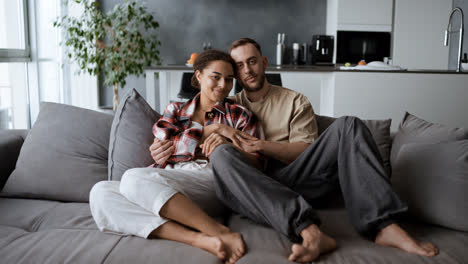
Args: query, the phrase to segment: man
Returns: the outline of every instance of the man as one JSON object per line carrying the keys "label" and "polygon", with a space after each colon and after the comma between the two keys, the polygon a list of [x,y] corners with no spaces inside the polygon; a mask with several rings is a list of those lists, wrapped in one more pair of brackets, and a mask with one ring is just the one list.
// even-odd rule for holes
{"label": "man", "polygon": [[[304,96],[288,89],[269,84],[265,77],[265,70],[268,64],[267,58],[262,55],[260,46],[253,39],[243,38],[232,43],[230,52],[238,68],[237,80],[243,86],[243,90],[232,99],[253,111],[262,122],[265,134],[265,140],[256,139],[238,131],[230,130],[227,134],[233,145],[221,145],[210,155],[211,165],[214,171],[218,197],[234,211],[243,214],[257,222],[270,225],[276,230],[288,236],[294,243],[288,260],[299,262],[309,262],[336,248],[336,241],[319,230],[320,221],[313,207],[324,195],[340,188],[353,225],[360,234],[380,245],[396,247],[411,253],[434,257],[439,251],[432,243],[415,241],[394,220],[395,216],[407,210],[406,206],[392,190],[376,145],[367,127],[359,119],[352,117],[344,117],[337,119],[318,139],[316,122],[312,106]],[[239,153],[239,149],[248,152],[259,152],[269,158],[264,171],[251,166]],[[164,159],[171,151],[171,142],[156,142],[150,147],[154,159]]]}

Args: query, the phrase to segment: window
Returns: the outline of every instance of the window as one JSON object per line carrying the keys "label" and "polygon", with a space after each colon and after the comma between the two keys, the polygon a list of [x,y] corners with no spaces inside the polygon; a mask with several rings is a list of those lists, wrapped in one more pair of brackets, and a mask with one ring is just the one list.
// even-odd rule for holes
{"label": "window", "polygon": [[26,0],[0,0],[0,62],[11,61],[17,62],[18,61],[29,61],[29,51],[28,30]]}
{"label": "window", "polygon": [[28,81],[27,70],[27,61],[30,61],[30,54],[28,34],[27,7],[25,0],[0,0],[0,129],[25,128],[29,127],[28,94],[27,85]]}
{"label": "window", "polygon": [[0,0],[0,129],[21,129],[30,128],[35,121],[39,112],[40,102],[44,101],[70,104],[86,108],[97,110],[97,78],[84,74],[76,75],[77,66],[64,61],[64,51],[59,44],[62,32],[52,25],[58,16],[78,14],[82,11],[74,7],[73,1],[53,0]]}

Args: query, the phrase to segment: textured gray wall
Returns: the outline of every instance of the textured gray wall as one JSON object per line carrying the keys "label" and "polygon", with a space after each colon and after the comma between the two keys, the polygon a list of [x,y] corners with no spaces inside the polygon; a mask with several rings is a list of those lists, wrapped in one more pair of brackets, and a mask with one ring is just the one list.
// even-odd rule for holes
{"label": "textured gray wall", "polygon": [[[242,37],[250,37],[258,41],[264,54],[272,64],[275,60],[275,51],[278,31],[286,33],[286,43],[290,48],[292,42],[306,42],[310,44],[314,34],[325,34],[326,18],[326,0],[267,0],[263,1],[241,0],[234,1],[228,0],[152,0],[145,1],[148,8],[154,15],[160,26],[159,32],[162,44],[161,51],[163,64],[184,64],[192,52],[200,52],[204,41],[210,41],[213,48],[227,50],[231,42]],[[123,96],[130,88],[136,88],[141,94],[145,95],[145,83],[144,78],[128,77],[126,87],[119,92]],[[112,105],[112,89],[103,87],[100,93],[100,105]],[[101,7],[104,11],[110,10],[117,4],[124,0],[99,0]],[[292,50],[286,50],[287,56]]]}
{"label": "textured gray wall", "polygon": [[[463,10],[464,16],[464,40],[462,52],[462,60],[463,58],[463,53],[468,53],[468,0],[453,0],[453,7],[459,7]],[[458,44],[459,34],[454,34],[451,36],[451,40],[449,54],[449,69],[453,70],[456,69],[457,62],[458,58]],[[461,17],[458,11],[454,16],[452,22],[452,30],[459,30],[459,28]],[[447,14],[447,24],[448,22],[450,14]]]}

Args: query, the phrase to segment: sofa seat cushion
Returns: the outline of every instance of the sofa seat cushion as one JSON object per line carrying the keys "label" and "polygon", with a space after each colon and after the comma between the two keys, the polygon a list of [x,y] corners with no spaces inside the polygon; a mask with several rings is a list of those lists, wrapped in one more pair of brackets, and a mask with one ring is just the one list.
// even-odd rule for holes
{"label": "sofa seat cushion", "polygon": [[160,239],[154,239],[148,240],[133,236],[129,236],[127,237],[123,237],[110,253],[106,259],[106,263],[118,264],[139,263],[143,264],[147,263],[164,264],[189,263],[212,264],[221,264],[221,262],[213,255],[203,250],[178,242]]}
{"label": "sofa seat cushion", "polygon": [[[154,263],[158,264],[173,263],[221,263],[217,258],[202,250],[180,243],[159,239],[148,240],[132,236],[121,236],[99,232],[95,225],[87,203],[63,203],[52,201],[4,198],[0,198],[0,249],[1,263]],[[403,226],[418,239],[434,242],[440,249],[440,253],[437,257],[429,258],[409,254],[394,248],[382,247],[361,238],[353,229],[345,210],[342,208],[336,209],[318,210],[319,215],[323,221],[322,230],[337,239],[339,248],[335,252],[320,257],[315,263],[376,263],[414,263],[419,264],[468,263],[468,233],[417,223],[404,223]],[[247,254],[237,263],[289,263],[287,257],[292,244],[286,237],[268,227],[260,225],[238,215],[233,215],[226,221],[231,230],[242,232],[247,248]]]}
{"label": "sofa seat cushion", "polygon": [[0,224],[0,252],[12,242],[18,238],[27,234],[28,232],[23,229]]}
{"label": "sofa seat cushion", "polygon": [[189,260],[196,259],[196,263],[219,263],[217,258],[206,252],[187,245],[166,240],[148,240],[132,236],[121,236],[100,232],[97,228],[91,214],[88,203],[65,203],[53,201],[25,199],[0,198],[0,249],[1,263],[129,263],[185,263]]}
{"label": "sofa seat cushion", "polygon": [[68,203],[44,200],[23,199],[5,198],[0,198],[0,225],[8,226],[22,229],[27,232],[34,232],[45,231],[55,229],[70,229],[97,230],[97,227],[91,215],[88,203]]}
{"label": "sofa seat cushion", "polygon": [[[0,254],[4,263],[103,263],[107,255],[119,241],[119,237],[100,233],[95,230],[67,229],[51,229],[34,232],[26,232],[13,239],[9,238],[8,243],[0,248]],[[0,244],[4,244],[1,242],[4,238],[3,236],[0,240]],[[0,225],[0,229],[5,228]]]}
{"label": "sofa seat cushion", "polygon": [[[399,249],[380,246],[359,236],[354,230],[351,224],[346,210],[342,208],[317,210],[322,222],[321,230],[336,239],[338,244],[338,249],[332,253],[321,256],[315,263],[320,264],[332,263],[337,264],[366,264],[370,263],[377,264],[381,263],[392,264],[410,263],[415,264],[425,264],[468,263],[468,253],[466,249],[468,245],[468,233],[456,231],[420,223],[403,222],[401,225],[413,235],[416,239],[433,242],[439,247],[440,251],[439,255],[433,258],[423,257],[407,253]],[[255,223],[246,218],[234,214],[229,220],[228,225],[231,229],[242,233],[249,252],[243,257],[239,263],[290,263],[287,259],[292,244],[286,237],[267,227]]]}
{"label": "sofa seat cushion", "polygon": [[292,244],[287,237],[266,226],[258,224],[245,217],[235,214],[230,217],[228,223],[227,223],[231,230],[241,232],[247,248],[247,254],[241,259],[241,263],[270,263],[274,264],[279,263],[291,263],[287,259]]}
{"label": "sofa seat cushion", "polygon": [[53,229],[34,232],[26,232],[9,227],[0,226],[0,254],[2,258],[2,263],[109,263],[117,264],[137,263],[202,263],[211,264],[220,263],[217,258],[202,250],[183,244],[166,240],[147,240],[133,236],[125,237],[103,233],[96,230],[68,229]]}

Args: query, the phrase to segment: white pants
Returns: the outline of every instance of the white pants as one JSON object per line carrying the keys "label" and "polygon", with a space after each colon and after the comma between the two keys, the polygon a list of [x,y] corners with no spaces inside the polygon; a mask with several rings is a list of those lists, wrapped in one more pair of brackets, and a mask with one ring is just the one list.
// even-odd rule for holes
{"label": "white pants", "polygon": [[220,216],[224,212],[225,208],[216,196],[213,183],[213,173],[206,161],[191,161],[178,163],[165,169],[147,168],[136,168],[127,170],[122,177],[121,182],[115,181],[101,181],[94,185],[90,193],[90,204],[91,212],[100,231],[124,235],[135,235],[147,239],[151,232],[169,220],[160,216],[159,212],[163,205],[175,194],[180,192],[195,203],[208,214],[214,217]]}

